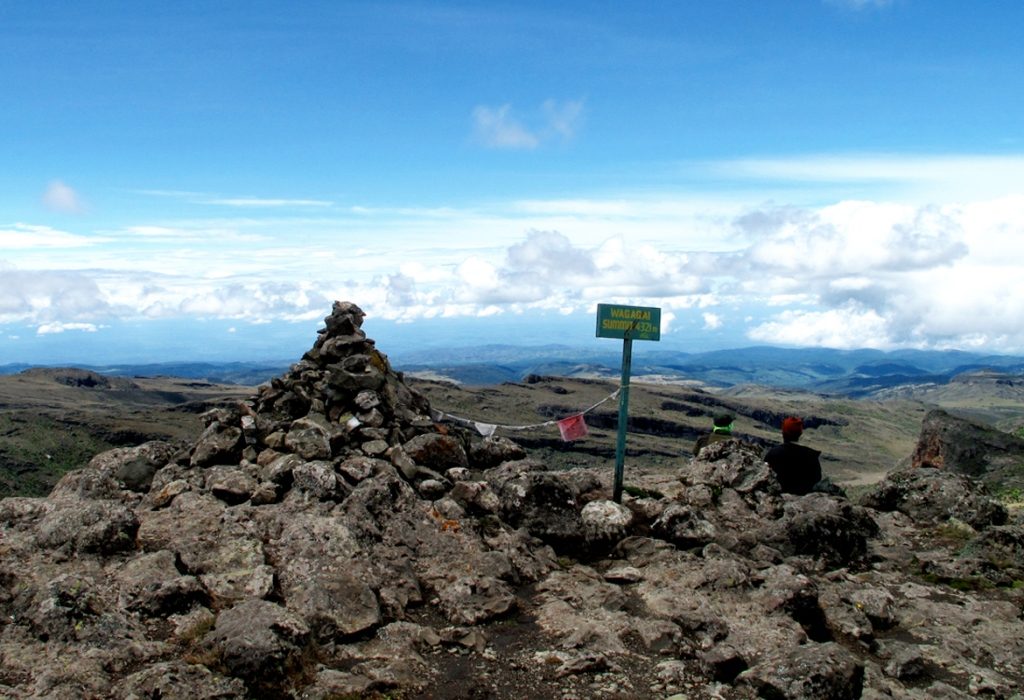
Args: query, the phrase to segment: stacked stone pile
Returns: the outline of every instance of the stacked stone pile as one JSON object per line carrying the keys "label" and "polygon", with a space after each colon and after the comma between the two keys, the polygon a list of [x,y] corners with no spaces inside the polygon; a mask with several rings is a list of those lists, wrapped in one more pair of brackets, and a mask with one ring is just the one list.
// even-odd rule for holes
{"label": "stacked stone pile", "polygon": [[66,475],[46,499],[10,498],[0,501],[0,698],[474,697],[521,698],[637,697],[744,698],[1017,697],[1022,685],[1024,530],[969,478],[925,468],[892,474],[858,505],[832,494],[784,495],[758,451],[738,442],[718,442],[681,467],[667,494],[636,477],[639,496],[609,501],[611,470],[555,472],[507,439],[479,437],[432,421],[428,401],[407,386],[361,329],[363,313],[353,304],[336,303],[312,349],[292,369],[237,407],[207,413],[206,429],[194,445],[146,444],[99,454],[86,468]]}
{"label": "stacked stone pile", "polygon": [[[328,476],[332,473],[359,477],[359,458],[387,459],[409,482],[435,481],[427,489],[445,484],[446,478],[437,471],[468,466],[466,437],[437,433],[426,398],[408,387],[361,328],[364,313],[354,304],[337,302],[312,348],[283,376],[262,387],[257,396],[234,411],[219,409],[208,414],[208,427],[189,455],[189,466],[207,468],[221,464],[255,463],[252,481],[240,478],[236,484],[243,487],[236,497],[246,501],[245,487],[253,485],[257,502],[268,502],[297,476],[301,487],[322,491],[321,495],[344,496],[344,484]],[[296,475],[294,467],[304,462]],[[344,462],[354,457],[354,465]]]}

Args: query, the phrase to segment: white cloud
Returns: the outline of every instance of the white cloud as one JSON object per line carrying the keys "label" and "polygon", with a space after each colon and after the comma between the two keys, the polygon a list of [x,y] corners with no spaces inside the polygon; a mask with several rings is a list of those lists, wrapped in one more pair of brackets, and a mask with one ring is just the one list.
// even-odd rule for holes
{"label": "white cloud", "polygon": [[855,186],[877,195],[877,199],[893,200],[898,198],[917,202],[991,200],[1010,195],[1019,195],[1024,185],[1024,155],[987,156],[967,155],[910,156],[896,154],[860,154],[854,155],[820,154],[811,156],[724,160],[704,164],[702,170],[713,176],[729,179],[776,183],[806,183],[817,188],[827,183]]}
{"label": "white cloud", "polygon": [[534,149],[541,143],[539,137],[527,130],[525,126],[511,115],[511,105],[506,104],[496,108],[481,105],[474,108],[472,115],[474,128],[474,136],[477,142],[487,147],[503,149]]}
{"label": "white cloud", "polygon": [[6,269],[0,277],[0,322],[25,321],[32,323],[66,323],[73,319],[92,318],[108,313],[110,309],[104,295],[95,281],[81,272],[49,271]]}
{"label": "white cloud", "polygon": [[723,323],[721,316],[717,314],[707,312],[702,314],[704,322],[704,328],[707,330],[714,330],[722,327]]}
{"label": "white cloud", "polygon": [[544,128],[545,132],[553,137],[568,140],[572,139],[576,134],[580,126],[583,114],[584,104],[582,100],[560,102],[549,99],[542,104],[542,111],[546,123]]}
{"label": "white cloud", "polygon": [[488,148],[533,150],[545,142],[572,140],[578,132],[584,112],[584,101],[558,101],[550,99],[543,102],[538,113],[529,127],[521,118],[514,115],[510,103],[495,107],[479,104],[472,111],[473,137],[476,142]]}
{"label": "white cloud", "polygon": [[99,327],[91,323],[78,323],[74,322],[68,323],[54,322],[40,325],[37,329],[37,334],[41,335],[56,334],[68,331],[97,332]]}
{"label": "white cloud", "polygon": [[[374,317],[404,322],[443,317],[509,317],[537,312],[589,314],[597,301],[661,307],[676,329],[714,331],[716,337],[743,337],[760,342],[886,347],[983,347],[996,351],[1024,352],[1024,287],[1018,280],[1024,255],[1024,180],[1005,183],[1017,191],[987,199],[942,198],[941,192],[922,203],[902,198],[832,197],[822,204],[749,205],[766,199],[649,192],[485,203],[467,206],[333,208],[322,216],[259,215],[200,219],[169,218],[124,225],[87,236],[21,223],[0,227],[0,318],[34,324],[103,323],[110,318],[226,317],[248,323],[287,320],[319,321],[335,298],[352,299]],[[905,178],[927,178],[921,158],[886,161]],[[965,158],[922,161],[943,171],[975,162]],[[854,159],[833,171],[838,182],[870,161]],[[979,161],[1014,172],[1018,158]]]}
{"label": "white cloud", "polygon": [[776,272],[833,278],[869,272],[902,271],[948,264],[968,254],[959,222],[953,214],[931,207],[920,208],[864,202],[843,202],[815,211],[789,209],[760,211],[742,217],[736,222],[746,237],[757,240],[746,253],[752,266]]}
{"label": "white cloud", "polygon": [[93,245],[98,241],[84,236],[74,234],[44,226],[17,223],[0,229],[0,249],[9,252],[13,249],[29,249],[78,248]]}
{"label": "white cloud", "polygon": [[786,311],[778,315],[775,320],[757,325],[751,329],[748,335],[753,340],[770,344],[804,346],[820,346],[843,349],[862,348],[889,349],[893,346],[886,320],[874,310],[858,308],[854,303],[845,307],[820,311]]}
{"label": "white cloud", "polygon": [[295,207],[320,208],[333,206],[333,202],[325,200],[307,199],[282,199],[247,197],[237,197],[235,198],[219,198],[203,199],[202,203],[229,207],[250,208],[268,208]]}
{"label": "white cloud", "polygon": [[80,214],[86,209],[79,194],[72,188],[59,180],[54,180],[49,183],[42,197],[43,204],[49,209],[56,212],[70,214]]}

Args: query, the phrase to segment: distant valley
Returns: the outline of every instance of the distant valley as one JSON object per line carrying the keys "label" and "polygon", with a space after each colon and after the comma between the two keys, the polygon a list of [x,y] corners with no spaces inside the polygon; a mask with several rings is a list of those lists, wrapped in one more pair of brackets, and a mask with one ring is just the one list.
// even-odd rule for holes
{"label": "distant valley", "polygon": [[[825,470],[847,486],[870,483],[910,455],[927,409],[937,406],[1010,432],[1024,426],[1024,358],[955,352],[795,350],[763,347],[697,354],[650,352],[634,356],[627,459],[637,469],[676,469],[716,412],[728,411],[737,416],[736,431],[741,438],[765,447],[778,439],[777,428],[784,414],[802,415],[810,425],[805,441],[823,452]],[[209,407],[247,397],[257,385],[285,372],[291,363],[180,363],[73,369],[3,366],[0,375],[0,495],[46,493],[64,471],[84,465],[93,454],[108,448],[155,439],[194,439],[202,428],[197,414]],[[566,468],[613,464],[617,403],[609,400],[585,415],[591,434],[577,442],[562,442],[553,421],[585,409],[609,396],[619,384],[621,358],[614,353],[589,354],[563,346],[524,347],[492,346],[401,355],[390,360],[412,386],[426,394],[435,408],[460,419],[508,426],[497,433],[514,439],[551,464]],[[539,428],[518,431],[518,426],[542,424]]]}
{"label": "distant valley", "polygon": [[[758,385],[854,398],[891,397],[917,398],[917,392],[951,384],[955,378],[974,377],[1011,384],[1024,381],[1024,357],[950,351],[905,350],[889,352],[874,350],[793,349],[764,346],[696,353],[653,350],[635,344],[631,376],[656,381],[687,384],[719,390],[744,385]],[[520,381],[531,375],[617,379],[621,372],[621,347],[612,342],[607,352],[562,345],[520,346],[498,344],[406,352],[390,356],[393,366],[407,374],[446,380],[467,385],[489,385]],[[256,385],[283,373],[292,362],[283,360],[260,362],[179,362],[83,367],[108,376],[194,378],[215,383]],[[0,375],[21,372],[31,364],[0,365]]]}

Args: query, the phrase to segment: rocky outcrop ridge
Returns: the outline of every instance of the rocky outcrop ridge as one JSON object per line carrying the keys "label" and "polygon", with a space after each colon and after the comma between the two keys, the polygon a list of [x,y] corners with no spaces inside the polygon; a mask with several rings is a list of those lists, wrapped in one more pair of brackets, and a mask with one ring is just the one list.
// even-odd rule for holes
{"label": "rocky outcrop ridge", "polygon": [[975,477],[1009,488],[1024,488],[1024,439],[960,417],[954,416],[941,409],[934,409],[926,415],[912,459],[913,467],[929,466]]}
{"label": "rocky outcrop ridge", "polygon": [[956,485],[973,495],[953,509],[925,468],[910,479],[894,476],[860,505],[826,494],[785,496],[756,450],[738,442],[716,443],[674,475],[631,479],[632,495],[619,504],[609,501],[611,470],[555,472],[504,438],[483,439],[431,420],[429,404],[407,386],[361,329],[362,311],[338,302],[310,352],[246,403],[207,414],[207,431],[185,450],[158,442],[103,453],[84,470],[68,474],[46,499],[10,498],[0,501],[0,696],[19,698],[447,697],[546,698],[601,697],[781,698],[960,697],[967,693],[1010,698],[1021,689],[1024,625],[1020,625],[1022,533],[969,478]]}

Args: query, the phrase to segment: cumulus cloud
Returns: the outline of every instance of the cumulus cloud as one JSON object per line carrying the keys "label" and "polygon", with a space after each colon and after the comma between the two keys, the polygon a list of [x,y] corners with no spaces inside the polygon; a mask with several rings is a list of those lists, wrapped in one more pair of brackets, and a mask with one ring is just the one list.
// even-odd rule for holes
{"label": "cumulus cloud", "polygon": [[43,204],[49,209],[56,212],[70,214],[78,214],[83,212],[85,207],[80,195],[72,188],[60,180],[54,180],[49,183],[42,197]]}
{"label": "cumulus cloud", "polygon": [[581,124],[584,108],[583,101],[558,101],[549,99],[542,104],[538,114],[527,125],[522,118],[515,115],[509,103],[497,107],[478,105],[473,109],[472,116],[474,141],[488,148],[517,150],[534,150],[543,143],[555,141],[567,141],[575,137]]}
{"label": "cumulus cloud", "polygon": [[1019,192],[998,198],[937,204],[837,198],[825,205],[749,207],[745,202],[691,200],[672,194],[497,203],[472,209],[366,208],[355,214],[339,207],[320,218],[289,216],[161,220],[88,236],[27,224],[0,225],[0,296],[0,321],[23,321],[33,325],[106,323],[108,318],[217,317],[251,323],[284,320],[319,322],[336,298],[353,299],[373,317],[404,322],[435,318],[512,316],[531,313],[586,314],[599,302],[660,306],[673,328],[768,343],[846,347],[983,347],[996,351],[1024,352],[1024,287],[1018,280],[1024,252],[1024,195]]}
{"label": "cumulus cloud", "polygon": [[773,344],[804,346],[820,346],[843,349],[862,348],[887,349],[892,348],[888,325],[885,318],[872,309],[864,309],[855,304],[850,304],[844,307],[819,311],[807,311],[795,310],[782,312],[774,320],[754,326],[748,334],[752,340]]}
{"label": "cumulus cloud", "polygon": [[702,314],[704,322],[704,328],[707,330],[714,330],[722,327],[723,323],[721,316],[714,313],[706,312]]}
{"label": "cumulus cloud", "polygon": [[748,303],[756,304],[759,291],[772,295],[764,300],[781,308],[773,316],[750,329],[749,338],[762,342],[843,347],[963,347],[985,343],[991,350],[1018,351],[1024,348],[1024,333],[1013,326],[1024,310],[1024,292],[1016,282],[1021,251],[1015,242],[1024,230],[1020,210],[1010,211],[1020,200],[1015,197],[1007,207],[1001,201],[968,206],[920,207],[862,202],[845,202],[815,210],[765,210],[738,218],[737,224],[753,242],[740,258],[750,271],[742,290]]}
{"label": "cumulus cloud", "polygon": [[967,255],[961,225],[953,215],[933,207],[915,207],[854,201],[841,203],[812,211],[791,208],[753,212],[737,220],[737,228],[754,242],[745,254],[753,268],[804,276],[833,278],[882,271],[900,272],[949,264]]}
{"label": "cumulus cloud", "polygon": [[500,265],[476,258],[467,259],[459,268],[459,277],[463,284],[457,297],[460,301],[476,304],[534,304],[545,308],[579,310],[599,301],[613,300],[623,303],[629,298],[694,294],[706,290],[704,279],[687,271],[689,256],[665,254],[648,245],[629,245],[620,237],[611,238],[595,246],[577,246],[563,233],[547,230],[528,231],[525,239],[508,247],[503,261]]}
{"label": "cumulus cloud", "polygon": [[0,277],[0,321],[27,321],[35,323],[70,323],[72,319],[93,318],[109,313],[110,308],[104,295],[95,281],[80,271],[32,271],[7,268]]}

